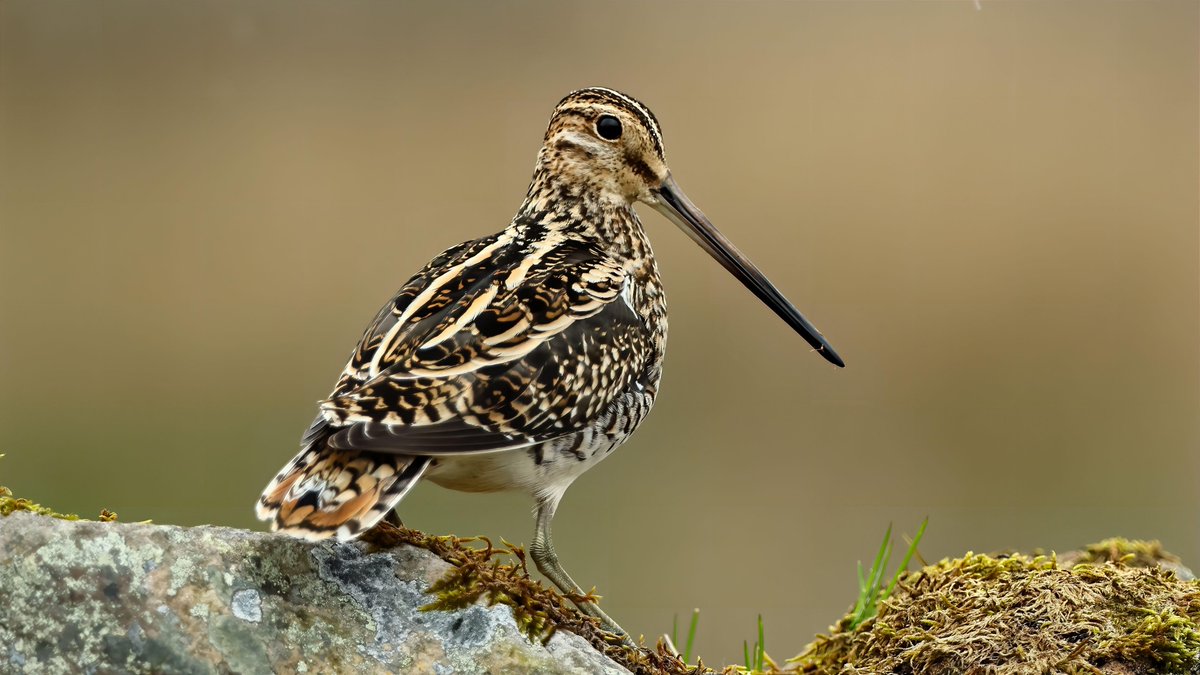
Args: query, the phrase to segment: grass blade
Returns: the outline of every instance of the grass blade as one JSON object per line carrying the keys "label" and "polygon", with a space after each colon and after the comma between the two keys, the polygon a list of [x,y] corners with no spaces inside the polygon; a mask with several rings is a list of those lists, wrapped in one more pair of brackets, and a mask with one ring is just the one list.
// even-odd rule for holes
{"label": "grass blade", "polygon": [[928,524],[928,517],[922,523],[914,538],[910,543],[901,563],[889,582],[885,584],[885,577],[890,561],[893,548],[892,539],[892,524],[887,527],[884,540],[869,571],[864,576],[861,561],[858,566],[858,579],[860,592],[851,615],[851,630],[855,629],[864,622],[877,614],[879,605],[889,597],[914,556],[919,556],[917,548]]}
{"label": "grass blade", "polygon": [[689,663],[691,658],[695,635],[697,630],[700,611],[698,608],[694,608],[688,632],[686,646],[684,656],[684,662]]}
{"label": "grass blade", "polygon": [[885,559],[890,557],[892,524],[889,524],[874,561],[866,576],[863,576],[861,562],[859,564],[859,578],[860,592],[852,613],[854,617],[853,626],[856,626],[870,616],[878,590],[878,586],[883,573],[881,568],[886,564]]}
{"label": "grass blade", "polygon": [[867,581],[863,574],[861,561],[858,562],[858,572],[859,590],[854,609],[852,613],[856,616],[863,611],[866,602],[867,592]]}
{"label": "grass blade", "polygon": [[756,670],[763,671],[765,664],[765,645],[763,623],[761,613],[758,616],[758,637],[756,653]]}
{"label": "grass blade", "polygon": [[881,599],[886,599],[890,596],[898,582],[900,575],[905,571],[915,552],[924,533],[928,523],[928,516],[923,521],[910,544],[908,549],[900,565]]}
{"label": "grass blade", "polygon": [[892,524],[889,524],[882,544],[870,571],[869,579],[870,583],[868,590],[874,593],[878,586],[891,553],[891,544]]}

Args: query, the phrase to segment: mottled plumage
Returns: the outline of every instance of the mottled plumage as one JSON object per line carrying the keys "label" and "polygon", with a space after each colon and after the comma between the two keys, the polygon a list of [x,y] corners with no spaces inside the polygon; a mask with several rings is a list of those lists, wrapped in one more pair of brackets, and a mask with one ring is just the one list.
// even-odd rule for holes
{"label": "mottled plumage", "polygon": [[[259,500],[258,514],[276,529],[304,538],[353,538],[382,519],[421,477],[453,489],[470,491],[525,490],[538,501],[538,530],[531,551],[540,569],[565,591],[580,592],[554,557],[548,523],[569,483],[627,439],[649,412],[658,390],[667,332],[665,299],[651,248],[632,205],[639,200],[658,208],[685,229],[834,363],[841,362],[819,335],[679,191],[667,169],[658,122],[644,105],[611,89],[593,88],[575,91],[560,102],[552,116],[525,201],[507,228],[499,233],[450,247],[413,276],[376,315],[303,439],[301,451],[273,480]],[[593,604],[583,606],[619,631]]]}

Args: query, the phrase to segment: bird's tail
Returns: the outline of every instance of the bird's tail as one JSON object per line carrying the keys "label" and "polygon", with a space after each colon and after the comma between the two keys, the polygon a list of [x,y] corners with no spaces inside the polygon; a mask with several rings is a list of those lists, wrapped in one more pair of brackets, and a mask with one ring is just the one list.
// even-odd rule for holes
{"label": "bird's tail", "polygon": [[311,433],[305,437],[303,448],[267,486],[257,504],[257,514],[260,519],[270,521],[273,530],[310,540],[320,540],[335,536],[340,540],[351,540],[372,527],[390,511],[417,482],[429,464],[429,458],[400,455],[337,450],[327,446],[328,433]]}

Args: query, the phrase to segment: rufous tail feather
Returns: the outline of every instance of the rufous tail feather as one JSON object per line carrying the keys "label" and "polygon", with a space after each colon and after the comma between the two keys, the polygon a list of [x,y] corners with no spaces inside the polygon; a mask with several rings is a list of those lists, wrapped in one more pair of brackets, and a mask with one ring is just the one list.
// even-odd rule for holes
{"label": "rufous tail feather", "polygon": [[270,521],[273,530],[310,540],[320,540],[335,536],[340,540],[351,540],[372,527],[391,511],[419,479],[429,463],[429,458],[400,455],[336,450],[328,447],[323,437],[310,440],[265,489],[257,505],[257,514],[260,519]]}

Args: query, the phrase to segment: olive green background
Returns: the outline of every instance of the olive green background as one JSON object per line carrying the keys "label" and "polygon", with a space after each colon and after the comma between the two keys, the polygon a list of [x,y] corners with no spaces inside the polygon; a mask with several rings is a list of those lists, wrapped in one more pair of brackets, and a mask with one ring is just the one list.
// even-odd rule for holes
{"label": "olive green background", "polygon": [[[888,522],[909,533],[928,514],[924,558],[1009,548],[1065,550],[1110,535],[1156,538],[1200,567],[1200,297],[1198,203],[1200,6],[1195,2],[744,2],[694,3],[75,2],[3,0],[0,4],[0,446],[0,482],[35,500],[88,515],[108,506],[126,519],[257,527],[251,508],[263,485],[288,458],[368,319],[407,277],[443,247],[502,229],[521,200],[551,107],[569,90],[599,83],[646,101],[664,126],[669,162],[682,187],[827,335],[849,364],[835,370],[668,222],[643,207],[669,293],[672,333],[661,399],[637,437],[569,490],[555,523],[562,562],[631,632],[655,635],[700,606],[700,653],[712,664],[736,660],[762,612],[770,655],[788,657],[839,616],[855,596],[855,561],[870,559]],[[468,496],[422,484],[402,505],[406,523],[426,530],[531,540],[530,501],[519,495]]]}

